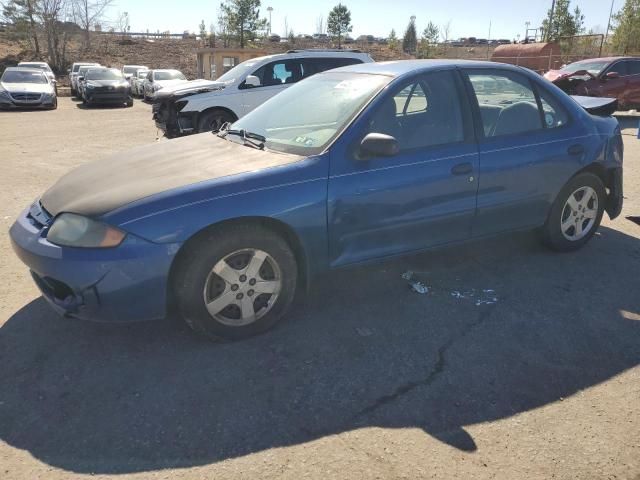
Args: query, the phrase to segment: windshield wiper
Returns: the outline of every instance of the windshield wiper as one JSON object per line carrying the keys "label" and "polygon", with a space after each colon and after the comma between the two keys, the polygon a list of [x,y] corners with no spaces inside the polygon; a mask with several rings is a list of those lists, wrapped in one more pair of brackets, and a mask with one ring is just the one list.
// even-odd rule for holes
{"label": "windshield wiper", "polygon": [[250,146],[257,149],[264,150],[265,147],[266,137],[252,132],[249,132],[243,129],[238,130],[234,129],[225,128],[224,127],[219,131],[218,135],[220,138],[224,138],[228,135],[232,135],[239,136],[243,139],[245,146]]}

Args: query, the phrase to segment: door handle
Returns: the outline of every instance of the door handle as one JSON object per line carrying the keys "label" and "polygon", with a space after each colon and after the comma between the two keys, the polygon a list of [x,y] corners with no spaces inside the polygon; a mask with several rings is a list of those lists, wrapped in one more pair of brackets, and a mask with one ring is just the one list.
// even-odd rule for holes
{"label": "door handle", "polygon": [[457,165],[456,165],[451,169],[451,173],[454,175],[466,175],[473,172],[473,165],[470,163],[462,163]]}
{"label": "door handle", "polygon": [[577,145],[573,145],[568,148],[568,153],[571,155],[582,155],[585,151],[584,147],[579,144],[575,144]]}

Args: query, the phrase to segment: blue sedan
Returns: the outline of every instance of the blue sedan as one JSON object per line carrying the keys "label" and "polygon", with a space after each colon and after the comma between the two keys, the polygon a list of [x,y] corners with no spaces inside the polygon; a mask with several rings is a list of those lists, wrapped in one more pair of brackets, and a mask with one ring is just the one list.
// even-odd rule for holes
{"label": "blue sedan", "polygon": [[163,318],[171,306],[196,331],[213,338],[239,339],[267,330],[283,318],[297,290],[322,271],[520,229],[537,229],[546,245],[559,252],[580,249],[595,234],[605,211],[613,219],[622,211],[622,139],[617,121],[608,115],[606,100],[584,105],[533,73],[517,67],[484,62],[404,61],[352,66],[318,74],[296,84],[217,134],[207,133],[137,148],[106,161],[85,164],[62,178],[20,215],[10,232],[14,249],[53,308],[68,316],[110,322]]}

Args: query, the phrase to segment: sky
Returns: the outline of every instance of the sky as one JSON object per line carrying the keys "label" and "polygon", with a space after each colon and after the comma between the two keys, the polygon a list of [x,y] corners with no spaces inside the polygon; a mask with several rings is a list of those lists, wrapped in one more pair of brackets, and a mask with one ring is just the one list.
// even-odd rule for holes
{"label": "sky", "polygon": [[[526,26],[524,22],[530,22],[531,28],[539,27],[551,5],[551,0],[395,0],[391,1],[361,0],[341,0],[351,11],[353,29],[352,36],[371,35],[387,38],[392,28],[401,37],[412,15],[416,15],[416,24],[420,33],[430,20],[440,26],[450,22],[450,38],[469,37],[488,38],[491,22],[491,38],[515,39],[519,33],[524,38]],[[197,32],[202,19],[207,26],[216,21],[220,0],[116,0],[106,15],[105,23],[116,18],[120,12],[127,12],[130,19],[131,31],[170,31],[174,33],[181,33],[186,30]],[[272,7],[272,32],[283,36],[285,28],[285,19],[296,34],[312,34],[316,32],[317,19],[321,16],[325,18],[331,9],[339,0],[262,0],[261,15],[268,19],[267,7]],[[603,33],[606,28],[611,4],[611,0],[571,0],[572,8],[578,4],[585,15],[585,27]],[[622,7],[624,0],[614,0],[614,12]]]}

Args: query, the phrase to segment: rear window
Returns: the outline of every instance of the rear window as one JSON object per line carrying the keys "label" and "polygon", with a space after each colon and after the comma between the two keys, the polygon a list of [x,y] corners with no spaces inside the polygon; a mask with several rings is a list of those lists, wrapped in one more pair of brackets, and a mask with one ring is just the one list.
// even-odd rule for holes
{"label": "rear window", "polygon": [[184,80],[186,79],[184,75],[180,72],[178,71],[167,71],[163,72],[154,72],[154,79],[159,81],[168,80]]}

